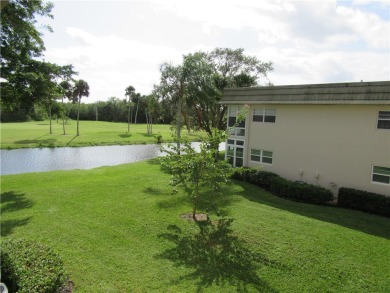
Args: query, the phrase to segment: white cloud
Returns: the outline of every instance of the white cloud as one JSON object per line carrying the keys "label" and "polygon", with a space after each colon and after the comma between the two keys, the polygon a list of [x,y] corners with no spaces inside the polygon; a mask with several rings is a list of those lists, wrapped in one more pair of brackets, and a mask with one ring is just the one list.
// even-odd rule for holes
{"label": "white cloud", "polygon": [[92,100],[105,99],[111,96],[115,96],[121,98],[124,94],[124,89],[129,85],[135,85],[137,91],[145,94],[149,93],[154,83],[157,83],[159,79],[159,65],[165,61],[180,62],[182,54],[173,48],[155,45],[148,45],[137,41],[124,39],[114,35],[104,36],[97,36],[78,28],[72,27],[68,27],[67,32],[77,43],[64,48],[50,49],[45,54],[47,58],[61,64],[73,64],[79,73],[78,77],[86,80],[90,86]]}
{"label": "white cloud", "polygon": [[251,53],[261,58],[263,56],[269,56],[274,63],[275,71],[269,74],[269,78],[275,85],[296,84],[324,83],[329,82],[358,82],[362,80],[367,81],[390,80],[390,66],[385,66],[390,63],[388,53],[377,54],[379,53],[354,52],[330,51],[318,53],[315,52],[292,49],[280,49],[273,47]]}
{"label": "white cloud", "polygon": [[354,32],[363,40],[367,43],[368,47],[373,48],[390,48],[390,22],[381,19],[378,15],[371,13],[364,12],[360,10],[340,6],[337,8],[337,12],[345,21]]}
{"label": "white cloud", "polygon": [[[97,31],[92,24],[101,22],[105,11],[97,11],[102,5],[95,7],[92,1],[87,5],[81,5],[82,1],[74,1],[72,9],[75,19],[81,20],[84,15],[85,20],[74,23],[64,17],[68,24],[62,29],[68,42],[59,46],[47,46],[46,59],[61,64],[73,64],[80,73],[79,78],[83,78],[91,85],[91,100],[105,99],[111,96],[124,97],[124,89],[130,84],[143,94],[149,94],[154,84],[159,82],[159,65],[164,62],[180,63],[182,55],[199,50],[210,51],[216,47],[242,47],[248,55],[256,55],[261,61],[274,61],[275,71],[269,75],[271,83],[280,84],[338,82],[368,80],[390,80],[390,21],[376,12],[377,6],[366,9],[371,4],[364,0],[349,2],[332,0],[322,1],[295,1],[211,0],[155,0],[129,1],[115,1],[115,5],[106,8],[111,8],[109,15],[124,15],[114,9],[132,12],[133,17],[109,20]],[[389,5],[385,3],[380,5],[388,9]],[[65,13],[59,9],[56,13]],[[139,15],[133,11],[140,11]]]}

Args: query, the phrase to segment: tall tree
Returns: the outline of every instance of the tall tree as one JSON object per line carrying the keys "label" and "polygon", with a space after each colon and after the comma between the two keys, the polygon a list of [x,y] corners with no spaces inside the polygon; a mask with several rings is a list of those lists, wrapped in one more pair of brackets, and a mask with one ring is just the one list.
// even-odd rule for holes
{"label": "tall tree", "polygon": [[156,94],[157,93],[151,93],[153,94],[147,96],[144,98],[146,106],[145,112],[147,125],[147,134],[152,134],[153,132],[153,124],[154,120],[158,114],[159,110],[159,105],[158,98]]}
{"label": "tall tree", "polygon": [[186,91],[186,78],[183,66],[175,66],[169,63],[163,63],[160,67],[161,78],[160,79],[160,84],[156,86],[156,90],[160,96],[169,101],[176,109],[176,127],[177,147],[177,151],[180,152],[181,129],[182,125],[183,108]]}
{"label": "tall tree", "polygon": [[[36,16],[48,17],[52,18],[51,12],[53,5],[49,2],[45,2],[41,0],[10,0],[4,7],[2,4],[1,17],[1,29],[0,33],[1,39],[1,99],[2,107],[11,110],[15,108],[22,108],[29,112],[36,103],[41,103],[47,101],[47,93],[45,87],[39,86],[45,83],[52,83],[53,74],[60,74],[57,67],[53,64],[38,60],[43,56],[45,48],[42,38],[43,33],[37,28]],[[49,31],[51,30],[50,26],[40,26]]]}
{"label": "tall tree", "polygon": [[[209,146],[215,142],[206,141],[200,144],[200,151],[195,150],[190,143],[186,143],[182,146],[178,146],[183,150],[184,155],[180,155],[180,150],[179,152],[173,144],[162,148],[168,155],[162,158],[162,164],[170,170],[172,175],[171,182],[174,192],[177,192],[176,186],[183,186],[192,202],[192,215],[194,220],[197,221],[196,214],[201,203],[212,202],[214,207],[222,194],[221,189],[224,184],[228,182],[232,173],[232,167],[226,160],[215,160],[215,149]],[[219,137],[219,143],[221,141],[222,137]],[[218,139],[216,136],[214,140]]]}
{"label": "tall tree", "polygon": [[128,128],[128,134],[130,131],[130,121],[131,105],[131,98],[135,93],[135,88],[132,86],[128,86],[125,90],[125,96],[128,96]]}
{"label": "tall tree", "polygon": [[225,116],[227,107],[218,103],[226,87],[232,87],[253,86],[258,85],[259,78],[264,78],[268,83],[267,73],[273,70],[272,62],[263,62],[252,56],[245,55],[243,49],[217,48],[211,52],[203,52],[201,51],[183,56],[183,64],[175,67],[162,64],[160,87],[163,93],[163,97],[169,99],[173,97],[185,104],[181,108],[191,110],[196,118],[198,128],[204,129],[211,136],[215,133],[214,128],[222,130],[226,128]]}
{"label": "tall tree", "polygon": [[136,104],[136,108],[135,117],[134,123],[137,124],[137,118],[139,106],[139,103],[141,99],[141,94],[139,93],[135,93],[132,98],[132,102]]}
{"label": "tall tree", "polygon": [[55,101],[60,95],[61,91],[57,81],[60,76],[69,68],[65,67],[59,66],[58,65],[46,62],[35,62],[32,59],[31,63],[35,66],[34,80],[30,80],[29,89],[37,95],[39,92],[40,98],[34,103],[38,104],[42,104],[48,112],[49,116],[49,129],[50,129],[49,133],[52,134],[52,108],[55,107],[56,102]]}
{"label": "tall tree", "polygon": [[61,112],[63,128],[63,135],[66,135],[65,124],[65,119],[66,113],[64,105],[64,98],[67,98],[68,100],[72,100],[73,94],[73,87],[69,80],[64,80],[60,83],[61,91],[61,96],[62,100],[61,107]]}
{"label": "tall tree", "polygon": [[189,94],[192,103],[195,107],[203,129],[212,135],[212,128],[216,128],[221,130],[226,128],[224,117],[226,113],[227,107],[218,103],[226,87],[242,87],[257,86],[260,78],[263,78],[269,84],[267,73],[273,70],[272,62],[263,62],[253,56],[248,56],[244,54],[244,49],[217,48],[209,53],[198,52],[184,57],[184,64],[189,67],[191,75],[188,78],[197,86],[190,89]]}
{"label": "tall tree", "polygon": [[79,129],[79,121],[80,105],[81,99],[83,96],[88,97],[89,95],[89,86],[87,82],[81,79],[76,81],[73,90],[73,102],[77,102],[78,103],[77,118],[77,136],[81,135],[80,134]]}

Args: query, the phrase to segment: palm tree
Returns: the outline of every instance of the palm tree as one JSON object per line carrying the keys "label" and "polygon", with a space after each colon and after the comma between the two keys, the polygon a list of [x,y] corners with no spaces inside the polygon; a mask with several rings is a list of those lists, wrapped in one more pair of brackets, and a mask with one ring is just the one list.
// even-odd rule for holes
{"label": "palm tree", "polygon": [[79,136],[79,117],[80,103],[81,99],[83,96],[88,97],[89,95],[89,86],[87,82],[81,79],[76,81],[73,90],[73,96],[74,102],[76,101],[78,102],[77,119],[77,136]]}
{"label": "palm tree", "polygon": [[70,82],[66,80],[65,80],[61,82],[60,85],[62,92],[62,110],[61,108],[62,114],[63,133],[64,135],[66,134],[65,127],[65,115],[66,115],[64,107],[64,97],[68,98],[70,101],[72,97],[72,86]]}
{"label": "palm tree", "polygon": [[137,93],[135,93],[132,99],[132,102],[135,103],[136,103],[136,108],[135,119],[134,123],[137,124],[137,116],[139,103],[141,98],[141,94]]}
{"label": "palm tree", "polygon": [[129,97],[128,104],[128,134],[130,130],[130,118],[131,102],[131,97],[135,92],[135,88],[132,86],[128,86],[125,90],[125,96],[127,96]]}

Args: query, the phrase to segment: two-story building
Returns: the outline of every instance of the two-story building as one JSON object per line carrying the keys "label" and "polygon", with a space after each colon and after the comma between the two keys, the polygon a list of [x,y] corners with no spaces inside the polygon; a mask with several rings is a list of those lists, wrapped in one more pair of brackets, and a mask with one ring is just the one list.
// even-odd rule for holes
{"label": "two-story building", "polygon": [[[336,194],[339,187],[348,187],[390,196],[390,80],[381,82],[369,82],[274,86],[226,89],[220,103],[228,106],[228,127],[233,127],[226,145],[226,157],[235,166],[261,167],[264,171],[270,171],[291,180],[297,180],[326,187]],[[243,114],[247,117],[236,126],[236,116]]]}

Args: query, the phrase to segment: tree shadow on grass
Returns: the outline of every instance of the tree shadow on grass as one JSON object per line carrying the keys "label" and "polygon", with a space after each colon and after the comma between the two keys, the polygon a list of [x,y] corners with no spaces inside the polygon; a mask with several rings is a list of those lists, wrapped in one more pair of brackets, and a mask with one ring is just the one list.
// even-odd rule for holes
{"label": "tree shadow on grass", "polygon": [[51,138],[47,139],[38,139],[22,140],[16,141],[13,143],[20,144],[30,144],[47,145],[54,145],[55,141],[56,143],[56,138]]}
{"label": "tree shadow on grass", "polygon": [[384,217],[366,213],[359,211],[346,209],[330,206],[325,206],[302,203],[280,198],[260,188],[250,184],[237,181],[233,181],[244,189],[238,194],[241,196],[253,202],[270,206],[279,209],[288,211],[300,215],[322,221],[331,223],[372,235],[390,239],[390,223],[389,219]]}
{"label": "tree shadow on grass", "polygon": [[151,133],[153,134],[143,133],[138,132],[136,133],[145,137],[154,137],[156,134]]}
{"label": "tree shadow on grass", "polygon": [[124,138],[129,138],[133,135],[129,133],[124,133],[126,134],[119,134],[119,137]]}
{"label": "tree shadow on grass", "polygon": [[173,242],[175,246],[156,256],[156,258],[170,260],[177,266],[185,266],[189,270],[188,274],[172,281],[175,283],[179,283],[184,280],[197,280],[197,291],[201,292],[203,288],[212,286],[214,284],[218,286],[228,285],[236,287],[236,292],[246,292],[250,291],[265,292],[278,292],[258,276],[257,271],[261,266],[277,266],[274,262],[270,261],[266,256],[253,252],[247,248],[245,242],[232,235],[232,230],[230,227],[233,219],[220,219],[214,223],[209,220],[207,221],[197,222],[200,230],[198,234],[188,236],[183,234],[180,228],[175,225],[168,226],[168,233],[159,235],[159,237]]}
{"label": "tree shadow on grass", "polygon": [[2,213],[11,212],[32,207],[33,203],[34,202],[30,199],[25,198],[25,194],[21,193],[17,193],[13,191],[7,191],[9,192],[5,192],[1,193],[0,197],[1,207],[1,211]]}
{"label": "tree shadow on grass", "polygon": [[1,237],[4,237],[9,235],[13,233],[15,228],[27,225],[30,221],[32,217],[26,217],[28,218],[21,219],[3,220],[1,220]]}
{"label": "tree shadow on grass", "polygon": [[68,146],[74,141],[72,140],[74,140],[78,137],[76,136],[75,136],[65,145]]}
{"label": "tree shadow on grass", "polygon": [[[1,200],[0,198],[1,206],[1,214],[10,213],[15,212],[22,209],[31,208],[33,204],[34,204],[32,200],[24,198],[26,194],[18,193],[11,191],[1,193]],[[28,217],[23,219],[3,219],[3,216],[1,219],[1,236],[6,236],[12,234],[15,228],[21,226],[27,225],[30,221],[32,217]]]}

